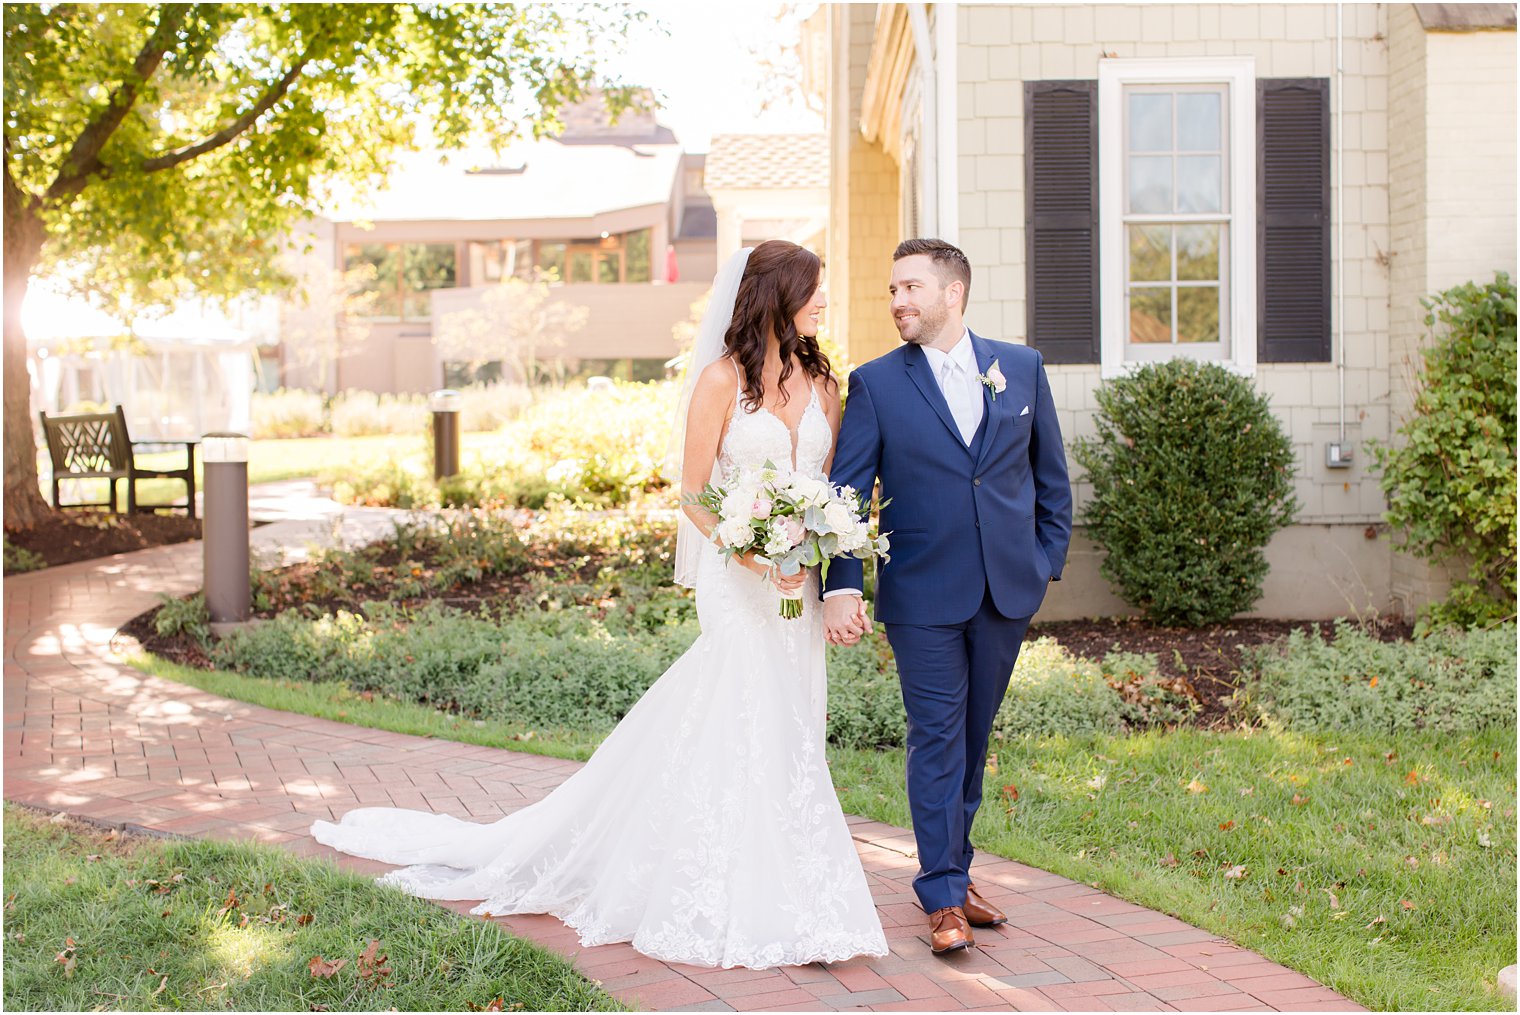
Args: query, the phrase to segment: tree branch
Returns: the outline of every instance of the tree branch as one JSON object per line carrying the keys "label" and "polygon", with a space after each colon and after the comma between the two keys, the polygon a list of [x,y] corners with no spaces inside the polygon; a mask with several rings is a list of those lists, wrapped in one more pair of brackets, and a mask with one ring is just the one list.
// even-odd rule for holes
{"label": "tree branch", "polygon": [[187,4],[167,4],[162,9],[157,26],[135,59],[132,69],[92,120],[83,129],[62,163],[57,176],[46,192],[45,199],[49,201],[71,196],[82,189],[91,175],[103,168],[98,156],[137,100],[139,89],[158,69],[164,56],[172,47],[191,6]]}
{"label": "tree branch", "polygon": [[174,167],[227,144],[252,127],[260,117],[284,97],[313,57],[316,43],[312,42],[282,78],[271,86],[253,107],[225,127],[196,144],[181,148],[147,160],[142,165],[142,170],[147,173]]}

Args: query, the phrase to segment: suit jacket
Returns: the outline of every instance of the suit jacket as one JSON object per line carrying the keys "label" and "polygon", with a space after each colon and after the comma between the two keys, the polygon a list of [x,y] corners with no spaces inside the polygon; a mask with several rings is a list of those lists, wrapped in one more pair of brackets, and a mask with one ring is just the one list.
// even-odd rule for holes
{"label": "suit jacket", "polygon": [[[922,348],[909,343],[854,370],[830,479],[868,494],[879,479],[882,487],[881,530],[890,533],[890,560],[879,569],[875,618],[884,623],[935,625],[963,623],[977,612],[988,588],[999,613],[1011,618],[1033,615],[1041,604],[1049,581],[1060,577],[1070,540],[1072,500],[1063,445],[1041,354],[1025,346],[987,340],[973,334],[969,337],[982,374],[996,361],[1006,379],[1006,390],[995,395],[984,387],[984,420],[970,449],[965,445]],[[862,588],[862,561],[842,557],[832,561],[825,589]]]}

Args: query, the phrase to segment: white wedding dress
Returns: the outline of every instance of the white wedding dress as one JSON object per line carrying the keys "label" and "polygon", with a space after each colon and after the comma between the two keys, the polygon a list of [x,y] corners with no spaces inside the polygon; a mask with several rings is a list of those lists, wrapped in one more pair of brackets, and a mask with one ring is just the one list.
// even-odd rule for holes
{"label": "white wedding dress", "polygon": [[[696,588],[701,635],[612,731],[585,766],[542,800],[489,825],[426,812],[367,807],[312,827],[315,839],[344,852],[407,866],[380,879],[426,899],[482,900],[475,914],[551,913],[575,929],[586,947],[629,940],[638,951],[660,959],[707,966],[763,968],[887,955],[887,944],[825,760],[826,673],[816,571],[806,584],[801,618],[781,619],[774,587],[706,547]],[[719,469],[788,463],[819,477],[831,446],[831,430],[814,391],[794,437],[776,414],[736,408],[720,453]]]}

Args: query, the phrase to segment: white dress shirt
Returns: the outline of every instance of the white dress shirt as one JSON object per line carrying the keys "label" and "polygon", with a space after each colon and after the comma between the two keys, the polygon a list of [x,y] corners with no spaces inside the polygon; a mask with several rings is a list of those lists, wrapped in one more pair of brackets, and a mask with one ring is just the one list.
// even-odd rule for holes
{"label": "white dress shirt", "polygon": [[938,382],[964,443],[969,447],[982,421],[984,406],[981,382],[974,352],[967,329],[947,353],[925,346],[923,351]]}
{"label": "white dress shirt", "polygon": [[[953,347],[947,352],[925,346],[922,349],[946,400],[964,443],[969,447],[982,421],[984,413],[983,389],[969,332],[967,328]],[[861,595],[861,589],[839,588],[825,593],[825,599],[840,595]]]}

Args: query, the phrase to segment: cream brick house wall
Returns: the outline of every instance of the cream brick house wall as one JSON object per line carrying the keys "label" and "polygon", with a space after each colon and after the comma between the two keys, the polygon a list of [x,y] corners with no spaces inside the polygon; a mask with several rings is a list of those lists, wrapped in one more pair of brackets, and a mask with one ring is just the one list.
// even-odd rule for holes
{"label": "cream brick house wall", "polygon": [[[1487,280],[1496,269],[1516,274],[1516,37],[1514,32],[1433,32],[1425,30],[1412,5],[1393,5],[1388,16],[1390,87],[1389,140],[1391,176],[1390,391],[1391,424],[1395,429],[1407,418],[1414,396],[1412,381],[1428,337],[1420,297],[1468,280]],[[1398,607],[1405,608],[1438,595],[1445,575],[1406,554],[1394,553],[1391,562],[1391,595]]]}
{"label": "cream brick house wall", "polygon": [[[1411,5],[1349,4],[1342,6],[1342,120],[1331,128],[1332,169],[1339,159],[1344,191],[1332,194],[1332,256],[1344,274],[1332,282],[1333,357],[1344,361],[1344,379],[1336,363],[1257,363],[1252,375],[1288,431],[1297,453],[1298,523],[1278,536],[1267,551],[1272,567],[1258,614],[1302,618],[1406,608],[1432,589],[1396,589],[1395,571],[1410,563],[1395,552],[1381,519],[1384,498],[1365,443],[1390,440],[1406,400],[1403,360],[1424,334],[1419,295],[1514,264],[1515,240],[1515,32],[1427,33]],[[952,7],[956,21],[956,117],[940,162],[953,159],[958,191],[958,240],[975,268],[968,322],[979,334],[1021,342],[1026,339],[1025,81],[1098,78],[1100,62],[1139,59],[1250,57],[1256,78],[1336,78],[1337,7],[1333,4],[962,5]],[[1050,618],[1126,612],[1097,571],[1101,556],[1079,531],[1065,581],[1056,586],[1042,615]],[[1051,365],[1048,370],[1067,441],[1092,434],[1099,365]],[[1355,451],[1353,468],[1332,470],[1325,466],[1326,446],[1342,429]],[[1089,491],[1077,483],[1078,509]]]}

